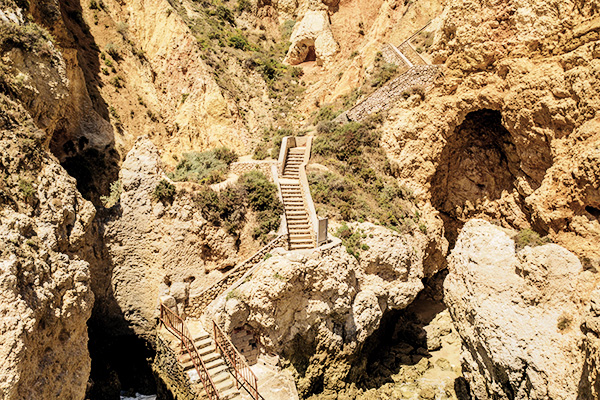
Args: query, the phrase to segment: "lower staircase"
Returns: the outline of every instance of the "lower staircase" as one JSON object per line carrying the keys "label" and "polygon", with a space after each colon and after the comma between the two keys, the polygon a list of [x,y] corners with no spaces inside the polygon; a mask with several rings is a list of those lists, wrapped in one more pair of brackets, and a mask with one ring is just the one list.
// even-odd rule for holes
{"label": "lower staircase", "polygon": [[[193,340],[200,356],[219,394],[219,399],[225,400],[236,399],[242,399],[240,391],[236,388],[236,384],[229,371],[228,367],[216,348],[212,339],[209,334],[205,332],[200,332]],[[194,387],[199,394],[204,388],[189,354],[183,349],[179,348],[179,361]]]}

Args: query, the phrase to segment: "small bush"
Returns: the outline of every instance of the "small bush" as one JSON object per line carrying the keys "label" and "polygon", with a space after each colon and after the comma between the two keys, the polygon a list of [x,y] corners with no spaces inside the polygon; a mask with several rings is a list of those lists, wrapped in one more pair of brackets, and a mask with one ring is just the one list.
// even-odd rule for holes
{"label": "small bush", "polygon": [[280,224],[283,207],[277,195],[277,186],[269,181],[265,175],[259,171],[250,171],[241,176],[238,183],[244,190],[250,208],[257,213],[257,219],[259,226],[253,231],[253,238],[260,238],[263,242],[267,241],[267,236],[269,232],[277,230]]}
{"label": "small bush", "polygon": [[247,12],[251,12],[252,10],[252,5],[250,1],[248,0],[238,0],[237,5],[237,9],[240,13],[245,11]]}
{"label": "small bush", "polygon": [[31,181],[26,179],[20,179],[18,184],[21,194],[23,195],[26,200],[30,200],[34,198],[35,192],[35,190]]}
{"label": "small bush", "polygon": [[124,86],[122,78],[119,76],[114,76],[110,81],[111,84],[116,88],[123,88]]}
{"label": "small bush", "polygon": [[175,181],[191,181],[203,184],[211,184],[219,182],[225,177],[227,170],[227,163],[217,157],[214,151],[209,151],[205,152],[192,152],[183,154],[183,159],[177,165],[175,171],[169,174],[170,178]]}
{"label": "small bush", "polygon": [[105,52],[109,55],[115,60],[118,60],[120,57],[119,51],[117,46],[110,42],[105,47]]}
{"label": "small bush", "polygon": [[100,6],[99,6],[97,1],[95,0],[90,0],[89,7],[90,9],[95,10],[100,10]]}
{"label": "small bush", "polygon": [[518,250],[522,249],[527,246],[534,247],[546,244],[550,242],[549,238],[545,237],[541,237],[538,233],[530,229],[524,229],[517,234],[514,238],[515,244]]}
{"label": "small bush", "polygon": [[369,246],[361,242],[361,239],[365,236],[361,230],[357,230],[355,231],[351,228],[344,222],[336,231],[335,235],[342,240],[342,244],[346,247],[347,252],[353,256],[358,260],[360,259],[360,250],[365,251],[369,249]]}
{"label": "small bush", "polygon": [[237,235],[243,226],[246,214],[245,195],[242,187],[235,186],[229,186],[220,192],[216,192],[208,188],[201,190],[196,196],[196,201],[200,208],[204,218],[209,222],[215,226],[222,226],[230,234]]}
{"label": "small bush", "polygon": [[233,26],[235,26],[235,19],[233,14],[230,9],[224,6],[220,5],[218,5],[216,10],[216,14],[218,18],[226,22],[227,22]]}
{"label": "small bush", "polygon": [[214,154],[217,159],[222,161],[226,163],[228,166],[232,163],[238,161],[239,157],[238,156],[234,151],[224,146],[214,149],[213,152]]}
{"label": "small bush", "polygon": [[374,88],[378,88],[382,86],[394,77],[397,73],[397,66],[389,63],[384,63],[373,76],[371,80],[371,86]]}
{"label": "small bush", "polygon": [[101,196],[100,199],[102,203],[105,208],[112,208],[115,204],[119,202],[122,191],[122,185],[120,179],[110,184],[110,192],[109,196]]}
{"label": "small bush", "polygon": [[251,49],[251,47],[248,41],[245,37],[238,33],[231,36],[229,38],[228,42],[230,47],[231,47],[242,50],[247,50]]}
{"label": "small bush", "polygon": [[121,21],[116,23],[116,29],[119,34],[124,35],[126,34],[129,28],[129,25],[126,23]]}
{"label": "small bush", "polygon": [[171,203],[176,195],[176,189],[174,185],[163,178],[157,185],[154,190],[152,194],[153,199],[157,201],[166,202]]}

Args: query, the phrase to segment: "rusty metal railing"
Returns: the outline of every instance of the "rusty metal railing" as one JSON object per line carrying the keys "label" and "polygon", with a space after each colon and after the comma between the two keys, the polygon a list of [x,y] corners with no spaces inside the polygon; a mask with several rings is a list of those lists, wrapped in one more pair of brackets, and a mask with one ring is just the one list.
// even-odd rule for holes
{"label": "rusty metal railing", "polygon": [[254,400],[265,400],[258,392],[258,385],[256,376],[250,368],[245,359],[237,350],[229,338],[213,320],[214,339],[216,346],[228,365],[233,371],[237,387],[243,387]]}
{"label": "rusty metal railing", "polygon": [[161,301],[160,304],[160,319],[167,329],[181,340],[181,345],[186,351],[189,356],[210,400],[219,400],[220,397],[215,385],[199,353],[183,319],[176,314]]}

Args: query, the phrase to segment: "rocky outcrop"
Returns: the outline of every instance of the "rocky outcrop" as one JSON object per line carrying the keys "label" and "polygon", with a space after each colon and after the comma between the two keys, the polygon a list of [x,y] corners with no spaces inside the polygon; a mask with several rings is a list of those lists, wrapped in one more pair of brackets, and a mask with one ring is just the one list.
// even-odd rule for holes
{"label": "rocky outcrop", "polygon": [[141,136],[125,159],[120,175],[123,190],[119,203],[111,220],[106,222],[105,238],[114,268],[111,273],[114,296],[121,309],[125,311],[126,318],[138,334],[149,334],[154,326],[159,296],[171,294],[183,307],[189,295],[193,296],[211,283],[217,281],[223,274],[217,270],[236,265],[238,260],[236,241],[223,230],[212,226],[204,219],[191,193],[186,192],[184,183],[179,186],[179,192],[172,203],[159,201],[153,198],[153,192],[161,180],[169,180],[162,169],[158,150],[147,137]]}
{"label": "rocky outcrop", "polygon": [[306,13],[300,22],[294,26],[294,30],[290,39],[291,44],[284,62],[294,65],[307,61],[316,61],[318,65],[328,62],[339,50],[338,45],[333,36],[330,25],[327,11],[321,10],[311,10]]}
{"label": "rocky outcrop", "polygon": [[463,371],[474,395],[479,399],[576,399],[587,382],[583,379],[585,356],[581,348],[584,337],[580,329],[595,282],[594,273],[584,270],[577,257],[560,246],[549,244],[535,248],[527,247],[516,253],[514,241],[499,228],[483,220],[472,220],[465,225],[449,258],[449,273],[444,284],[445,299],[462,342],[462,361]]}
{"label": "rocky outcrop", "polygon": [[434,62],[445,64],[445,77],[420,105],[402,101],[392,110],[384,127],[383,144],[396,165],[399,177],[430,200],[446,219],[449,236],[453,241],[461,225],[470,218],[481,216],[500,221],[506,226],[521,229],[532,227],[579,255],[588,257],[595,266],[600,259],[596,244],[600,239],[600,206],[596,195],[600,184],[595,173],[598,156],[598,121],[595,117],[600,101],[600,82],[597,78],[600,65],[596,48],[597,19],[594,6],[583,6],[579,1],[566,1],[555,7],[552,1],[534,2],[512,0],[493,6],[483,1],[468,2],[458,1],[450,2],[442,17],[444,22],[433,46]]}
{"label": "rocky outcrop", "polygon": [[424,267],[425,248],[436,245],[423,234],[401,235],[367,222],[354,227],[363,231],[363,243],[360,261],[348,254],[343,246],[304,254],[299,252],[274,252],[249,278],[215,301],[207,310],[207,315],[229,331],[247,324],[261,337],[262,344],[267,350],[282,354],[298,367],[303,364],[307,369],[298,371],[298,390],[306,395],[317,381],[323,379],[325,388],[332,389],[339,388],[348,372],[352,358],[367,338],[378,327],[384,312],[393,309],[403,309],[411,303],[423,287],[422,279],[435,273],[435,269]]}
{"label": "rocky outcrop", "polygon": [[42,145],[46,137],[23,108],[2,94],[2,107],[0,127],[0,241],[0,356],[0,398],[8,400],[30,398],[51,398],[80,399],[84,397],[90,369],[90,360],[87,345],[87,321],[91,313],[93,297],[90,287],[89,264],[74,255],[82,246],[83,239],[95,214],[95,209],[76,189],[75,182]]}

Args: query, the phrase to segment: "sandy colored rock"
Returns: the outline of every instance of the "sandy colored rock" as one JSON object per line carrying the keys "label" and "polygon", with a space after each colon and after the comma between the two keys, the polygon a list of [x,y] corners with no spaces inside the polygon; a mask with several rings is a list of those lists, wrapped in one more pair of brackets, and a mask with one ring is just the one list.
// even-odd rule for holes
{"label": "sandy colored rock", "polygon": [[325,387],[333,389],[339,386],[349,370],[348,362],[366,339],[378,327],[384,312],[391,309],[403,309],[411,303],[423,287],[422,279],[436,272],[424,267],[425,249],[436,241],[418,233],[402,235],[369,223],[351,225],[365,233],[363,241],[370,248],[361,252],[360,263],[342,247],[335,247],[329,250],[304,254],[297,252],[272,254],[245,282],[241,282],[210,305],[207,311],[207,320],[214,319],[228,331],[248,324],[261,338],[262,344],[266,349],[296,359],[304,359],[310,365],[298,380],[299,392],[305,392],[315,379],[323,377]]}
{"label": "sandy colored rock", "polygon": [[474,395],[481,399],[503,399],[516,398],[539,399],[576,399],[583,370],[585,355],[579,350],[584,337],[580,328],[594,284],[593,273],[583,270],[577,257],[562,247],[552,244],[515,251],[514,243],[506,233],[489,223],[481,220],[471,220],[465,225],[449,258],[449,274],[444,284],[445,299],[462,342],[462,367]]}
{"label": "sandy colored rock", "polygon": [[[599,139],[596,112],[600,104],[600,84],[596,72],[600,67],[595,48],[594,12],[598,2],[589,2],[584,6],[575,1],[562,2],[556,6],[550,1],[534,2],[515,0],[493,6],[481,1],[470,2],[454,1],[447,3],[433,49],[434,62],[445,64],[444,76],[420,105],[401,100],[390,113],[388,121],[384,126],[383,144],[396,166],[400,178],[429,200],[446,217],[446,231],[453,242],[461,225],[471,218],[482,216],[519,230],[531,227],[581,256],[587,256],[595,266],[600,258],[596,244],[600,239],[599,205],[597,195],[599,184],[596,173]],[[574,26],[581,26],[581,33],[575,33]]]}
{"label": "sandy colored rock", "polygon": [[322,64],[330,61],[332,56],[339,51],[338,45],[333,36],[331,29],[327,12],[323,10],[311,10],[306,13],[300,22],[294,26],[294,30],[290,39],[291,43],[289,50],[284,61],[292,65],[298,64],[304,62],[310,50],[315,53],[317,64]]}
{"label": "sandy colored rock", "polygon": [[123,310],[127,310],[128,319],[138,334],[150,334],[155,322],[160,286],[167,285],[163,289],[181,303],[185,302],[189,294],[198,292],[223,275],[217,269],[235,265],[238,260],[235,240],[224,231],[207,223],[190,194],[180,189],[172,204],[161,204],[151,196],[161,179],[168,180],[162,168],[158,150],[147,137],[140,137],[125,160],[121,172],[122,191],[119,204],[119,213],[106,223],[106,233],[107,247],[115,267],[112,273],[112,282],[115,298]]}

